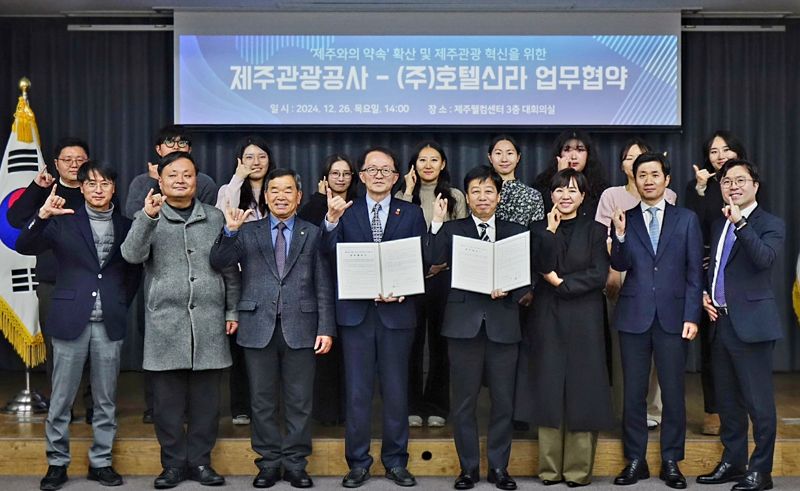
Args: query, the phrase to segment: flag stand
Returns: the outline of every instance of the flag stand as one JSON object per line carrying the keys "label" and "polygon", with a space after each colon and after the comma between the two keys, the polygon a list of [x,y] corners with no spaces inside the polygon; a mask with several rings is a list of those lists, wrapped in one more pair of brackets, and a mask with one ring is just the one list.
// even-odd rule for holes
{"label": "flag stand", "polygon": [[30,368],[26,365],[25,369],[26,387],[14,396],[6,405],[2,411],[7,414],[15,414],[20,417],[29,417],[35,414],[47,413],[48,409],[48,405],[43,396],[36,391],[31,389],[30,378]]}

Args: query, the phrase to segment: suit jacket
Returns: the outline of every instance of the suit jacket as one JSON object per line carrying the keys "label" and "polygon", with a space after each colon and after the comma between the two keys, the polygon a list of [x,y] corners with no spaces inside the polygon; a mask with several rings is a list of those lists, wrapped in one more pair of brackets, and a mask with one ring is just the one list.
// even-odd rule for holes
{"label": "suit jacket", "polygon": [[[373,242],[369,213],[367,209],[366,198],[360,196],[346,212],[332,231],[323,230],[326,252],[335,258],[337,242]],[[423,237],[427,231],[422,210],[419,206],[398,199],[391,198],[388,218],[381,241],[394,240],[418,236]],[[391,329],[413,329],[416,325],[416,315],[415,298],[406,298],[405,302],[377,303],[377,311],[383,325]],[[336,299],[336,320],[340,326],[353,326],[362,324],[372,300],[340,300]]]}
{"label": "suit jacket", "polygon": [[657,253],[653,252],[647,228],[639,204],[626,212],[626,231],[624,243],[620,243],[612,229],[611,267],[627,273],[614,314],[614,327],[620,331],[631,333],[642,333],[648,330],[656,318],[667,333],[681,333],[685,322],[699,323],[702,310],[703,275],[702,266],[703,248],[702,233],[697,215],[688,209],[676,207],[666,203]]}
{"label": "suit jacket", "polygon": [[276,324],[278,301],[281,306],[281,326],[287,345],[293,349],[312,348],[318,335],[336,336],[336,328],[334,317],[333,288],[330,268],[320,250],[321,233],[318,227],[301,219],[296,218],[282,277],[278,273],[271,233],[271,226],[269,218],[244,224],[235,236],[228,237],[221,233],[211,250],[210,258],[212,266],[216,269],[221,270],[238,262],[241,266],[243,287],[238,306],[239,315],[238,344],[248,348],[264,348],[272,338]]}
{"label": "suit jacket", "polygon": [[[736,239],[727,262],[724,266],[725,278],[725,296],[731,322],[737,335],[742,341],[750,343],[776,340],[782,338],[781,320],[771,282],[774,263],[783,245],[785,234],[785,226],[784,221],[757,206],[747,219],[747,225],[735,232]],[[712,225],[710,266],[708,272],[708,291],[712,292],[713,279],[717,266],[716,260],[717,250],[726,219],[722,217]]]}
{"label": "suit jacket", "polygon": [[[446,337],[455,338],[472,338],[477,336],[484,321],[488,339],[500,343],[516,343],[521,341],[518,301],[529,288],[523,287],[512,291],[505,298],[494,300],[486,294],[450,288],[446,304],[441,334]],[[473,217],[445,222],[436,234],[428,233],[425,242],[426,256],[431,264],[452,263],[452,237],[456,235],[477,239],[479,235]],[[514,223],[496,219],[496,241],[527,231],[525,227]],[[449,270],[441,273],[446,275],[446,284],[450,284],[451,274]]]}
{"label": "suit jacket", "polygon": [[120,246],[130,229],[131,221],[122,216],[117,207],[112,216],[114,239],[113,247],[104,265],[100,265],[88,215],[84,204],[75,208],[75,214],[53,217],[45,221],[35,216],[22,231],[16,242],[17,252],[28,255],[38,254],[51,249],[58,263],[58,273],[46,322],[48,334],[58,339],[69,340],[78,338],[88,323],[96,298],[95,292],[100,291],[103,319],[109,339],[113,341],[119,340],[125,337],[128,308],[137,290],[140,274],[140,267],[126,263],[120,252]]}

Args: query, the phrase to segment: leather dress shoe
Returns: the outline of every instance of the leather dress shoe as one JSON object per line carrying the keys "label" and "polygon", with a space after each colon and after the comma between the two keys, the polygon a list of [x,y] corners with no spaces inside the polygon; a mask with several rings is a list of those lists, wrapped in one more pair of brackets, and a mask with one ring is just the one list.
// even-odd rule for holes
{"label": "leather dress shoe", "polygon": [[479,473],[477,470],[470,472],[462,469],[459,475],[456,479],[454,483],[454,489],[461,490],[472,489],[479,480]]}
{"label": "leather dress shoe", "polygon": [[660,479],[664,481],[667,486],[676,489],[686,489],[687,485],[686,479],[681,472],[676,461],[668,460],[662,462],[661,470],[659,476]]}
{"label": "leather dress shoe", "polygon": [[167,489],[176,487],[179,483],[183,482],[186,478],[185,472],[183,468],[171,467],[166,467],[158,477],[154,480],[154,487],[157,489]]}
{"label": "leather dress shoe", "polygon": [[361,468],[351,468],[350,470],[343,479],[342,486],[346,488],[355,488],[359,487],[365,483],[366,481],[370,479],[370,475],[367,469]]}
{"label": "leather dress shoe", "polygon": [[404,467],[398,466],[387,470],[385,477],[395,482],[397,485],[405,487],[416,486],[416,480],[414,476]]}
{"label": "leather dress shoe", "polygon": [[562,483],[564,482],[563,479],[555,480],[553,480],[541,479],[542,484],[545,486],[550,486]]}
{"label": "leather dress shoe", "polygon": [[592,482],[580,483],[573,481],[567,481],[567,483],[566,483],[569,488],[573,488],[587,486]]}
{"label": "leather dress shoe", "polygon": [[632,459],[629,463],[614,480],[614,485],[631,485],[636,484],[639,480],[648,479],[650,476],[649,469],[646,460],[642,459]]}
{"label": "leather dress shoe", "polygon": [[297,488],[309,488],[313,486],[313,482],[311,478],[307,472],[303,469],[298,469],[296,470],[286,470],[283,477],[284,481],[289,482],[292,487]]}
{"label": "leather dress shoe", "polygon": [[67,466],[49,465],[47,472],[40,482],[40,490],[45,491],[51,491],[60,489],[68,479],[67,470]]}
{"label": "leather dress shoe", "polygon": [[745,477],[732,487],[732,491],[754,491],[769,490],[773,488],[773,483],[770,473],[759,472],[755,471],[750,471],[746,473]]}
{"label": "leather dress shoe", "polygon": [[281,478],[281,471],[280,467],[266,467],[264,468],[260,468],[258,473],[253,482],[253,486],[256,488],[268,488],[274,486]]}
{"label": "leather dress shoe", "polygon": [[145,424],[153,424],[153,411],[152,409],[148,409],[143,412],[142,419],[142,423]]}
{"label": "leather dress shoe", "polygon": [[740,480],[745,477],[745,472],[744,468],[739,468],[727,462],[719,462],[712,472],[697,476],[696,482],[700,484],[720,484]]}
{"label": "leather dress shoe", "polygon": [[517,484],[513,478],[508,473],[506,469],[490,469],[488,473],[487,480],[489,483],[493,483],[498,489],[507,490],[513,490],[517,489]]}
{"label": "leather dress shoe", "polygon": [[96,481],[105,486],[119,486],[123,484],[123,478],[110,466],[97,468],[89,467],[87,477],[88,480]]}
{"label": "leather dress shoe", "polygon": [[217,473],[210,465],[202,465],[200,466],[190,467],[188,477],[191,480],[196,481],[205,486],[222,486],[225,482],[225,478]]}

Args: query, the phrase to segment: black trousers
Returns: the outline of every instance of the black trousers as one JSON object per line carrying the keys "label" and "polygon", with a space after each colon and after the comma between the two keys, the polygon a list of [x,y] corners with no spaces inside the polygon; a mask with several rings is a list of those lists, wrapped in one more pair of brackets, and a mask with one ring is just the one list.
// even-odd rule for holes
{"label": "black trousers", "polygon": [[[250,375],[250,390],[252,402],[251,436],[253,449],[260,457],[254,460],[259,468],[278,468],[282,466],[289,471],[305,469],[311,450],[311,420],[315,358],[313,348],[293,349],[286,344],[279,319],[271,340],[263,349],[244,348],[247,369]],[[278,415],[279,401],[283,400],[286,435],[282,437]]]}
{"label": "black trousers", "polygon": [[[223,369],[198,371],[186,370],[152,371],[151,376],[154,400],[154,422],[156,434],[161,448],[161,462],[163,467],[177,467],[211,465],[211,452],[217,440],[220,399],[220,386]],[[184,430],[184,415],[186,415],[186,427]]]}
{"label": "black trousers", "polygon": [[232,359],[232,363],[229,374],[230,396],[230,409],[232,418],[239,415],[251,416],[251,403],[248,374],[245,359],[244,349],[237,344],[237,334],[230,337],[230,351]]}
{"label": "black trousers", "polygon": [[[774,342],[745,343],[738,338],[728,316],[721,315],[714,324],[712,347],[717,405],[721,421],[721,440],[725,449],[722,460],[741,467],[747,462],[749,471],[772,472],[777,420],[772,374]],[[748,462],[748,416],[752,422],[755,448]]]}
{"label": "black trousers", "polygon": [[[417,304],[417,324],[414,341],[412,345],[409,370],[409,414],[423,417],[434,416],[447,417],[450,408],[449,391],[449,369],[447,349],[447,339],[440,335],[449,286],[445,274],[439,274],[425,280],[425,295],[420,298]],[[424,355],[427,339],[429,362],[427,380],[424,376]]]}
{"label": "black trousers", "polygon": [[699,325],[699,329],[701,360],[701,381],[703,393],[704,409],[704,413],[717,413],[714,377],[712,346],[712,339],[711,334],[712,332],[710,320],[704,311]]}
{"label": "black trousers", "polygon": [[345,387],[344,383],[345,377],[341,343],[337,338],[328,353],[316,356],[316,368],[315,372],[312,417],[316,420],[327,425],[341,424],[345,419]]}

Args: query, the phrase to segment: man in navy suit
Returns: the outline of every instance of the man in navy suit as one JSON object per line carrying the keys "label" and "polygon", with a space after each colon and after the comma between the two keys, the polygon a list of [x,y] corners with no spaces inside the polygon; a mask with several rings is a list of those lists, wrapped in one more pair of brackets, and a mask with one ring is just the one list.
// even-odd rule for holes
{"label": "man in navy suit", "polygon": [[[715,393],[721,420],[721,438],[724,448],[721,460],[710,474],[698,476],[697,482],[703,484],[717,484],[736,481],[733,491],[772,489],[771,474],[776,433],[776,413],[772,375],[772,358],[775,342],[782,337],[781,321],[771,283],[775,260],[784,243],[785,227],[783,220],[765,211],[755,200],[759,186],[759,176],[754,166],[745,160],[728,160],[718,172],[723,197],[728,204],[722,209],[724,216],[712,225],[708,292],[704,294],[703,305],[712,322],[712,364],[715,380]],[[748,417],[752,420],[755,448],[748,462]]]}
{"label": "man in navy suit", "polygon": [[[409,359],[416,321],[414,298],[395,297],[390,294],[385,297],[380,295],[373,300],[336,300],[336,313],[345,364],[346,388],[346,408],[345,453],[350,470],[343,480],[342,485],[349,488],[359,487],[367,481],[373,460],[369,453],[371,437],[371,411],[375,374],[378,374],[383,404],[383,438],[381,450],[381,461],[386,470],[386,476],[400,486],[416,485],[415,477],[407,470],[408,452],[408,399],[407,392]],[[329,254],[335,255],[336,242],[379,242],[425,235],[426,227],[421,207],[391,197],[391,191],[399,176],[396,165],[397,160],[390,150],[378,146],[368,150],[361,160],[359,175],[367,190],[366,196],[349,202],[328,192],[328,209],[323,225],[323,239]]]}
{"label": "man in navy suit", "polygon": [[623,371],[624,393],[623,432],[624,454],[629,463],[613,482],[618,485],[630,485],[650,476],[645,456],[648,436],[646,420],[646,399],[651,358],[654,360],[662,392],[663,408],[661,438],[661,478],[670,487],[683,490],[688,485],[677,464],[684,458],[685,430],[684,372],[689,341],[695,337],[702,310],[702,234],[698,218],[692,211],[665,203],[664,194],[670,181],[670,166],[665,156],[658,154],[642,154],[633,164],[636,187],[642,199],[639,205],[627,211],[616,210],[612,216],[615,229],[612,239],[611,264],[614,269],[628,272],[614,314],[613,325],[618,330]]}
{"label": "man in navy suit", "polygon": [[34,255],[51,249],[59,266],[47,320],[48,328],[52,337],[54,362],[51,403],[45,425],[48,470],[40,485],[41,490],[59,489],[67,480],[67,467],[71,460],[69,448],[69,425],[71,408],[80,383],[84,365],[89,357],[94,408],[93,427],[93,443],[89,451],[88,478],[107,486],[121,485],[124,481],[112,468],[112,446],[116,431],[115,399],[122,343],[125,336],[127,311],[138,284],[138,268],[125,262],[120,252],[120,245],[126,236],[131,224],[111,202],[115,189],[116,174],[112,168],[102,166],[90,161],[81,166],[77,176],[85,203],[73,209],[65,208],[65,198],[56,194],[57,185],[53,186],[49,196],[36,215],[23,230],[16,243],[19,253]]}

